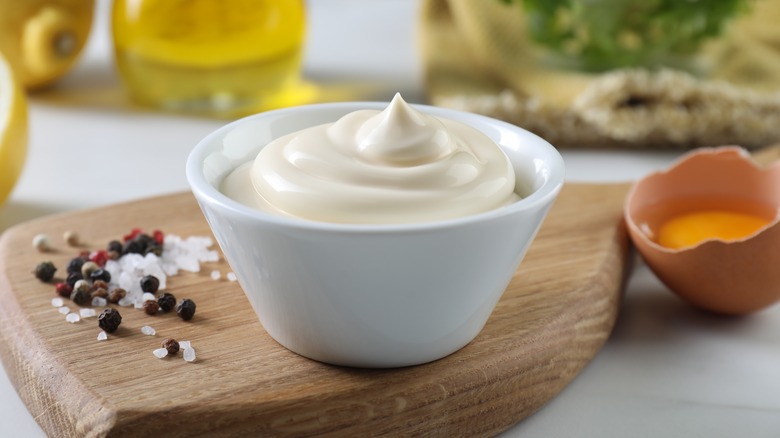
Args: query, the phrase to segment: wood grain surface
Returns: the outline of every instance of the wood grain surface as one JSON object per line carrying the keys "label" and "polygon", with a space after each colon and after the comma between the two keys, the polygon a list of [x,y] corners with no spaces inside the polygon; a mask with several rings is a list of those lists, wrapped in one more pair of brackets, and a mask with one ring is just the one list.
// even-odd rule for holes
{"label": "wood grain surface", "polygon": [[[173,314],[149,316],[139,309],[121,308],[123,326],[106,341],[99,343],[96,317],[70,325],[50,302],[54,286],[37,281],[30,272],[38,262],[52,260],[63,276],[67,261],[79,252],[58,239],[66,229],[78,231],[85,242],[83,249],[98,249],[134,228],[159,229],[182,236],[211,234],[191,194],[186,193],[48,217],[11,228],[0,237],[0,354],[8,374],[24,402],[45,432],[52,436],[310,436],[401,435],[424,436],[490,436],[504,430],[536,411],[564,388],[595,355],[609,335],[615,321],[627,272],[628,246],[621,212],[628,185],[566,185],[520,268],[480,335],[463,349],[443,359],[421,366],[382,370],[359,369],[331,366],[305,359],[281,347],[265,333],[238,285],[223,278],[230,268],[224,262],[204,264],[200,273],[187,273],[169,278],[168,291],[180,298],[191,298],[198,304],[195,319],[186,323]],[[151,353],[166,336],[191,341],[199,356],[195,363],[187,363],[179,356],[157,359]],[[32,249],[31,240],[36,233],[49,233],[56,247],[44,255]],[[144,336],[139,329],[145,324],[156,328],[157,336]],[[208,276],[214,268],[222,271],[223,280],[215,281]]]}

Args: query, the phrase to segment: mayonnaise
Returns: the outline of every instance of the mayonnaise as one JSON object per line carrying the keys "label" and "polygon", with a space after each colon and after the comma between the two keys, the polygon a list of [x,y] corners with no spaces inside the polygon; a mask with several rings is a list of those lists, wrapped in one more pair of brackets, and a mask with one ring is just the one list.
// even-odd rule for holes
{"label": "mayonnaise", "polygon": [[242,165],[226,177],[221,186],[222,193],[244,204],[264,211],[317,221],[360,224],[416,223],[461,217],[498,208],[519,199],[515,192],[515,175],[510,162],[495,142],[476,129],[461,123],[424,114],[411,107],[397,94],[385,110],[361,110],[348,114],[334,123],[316,126],[278,138],[264,147],[253,161]]}

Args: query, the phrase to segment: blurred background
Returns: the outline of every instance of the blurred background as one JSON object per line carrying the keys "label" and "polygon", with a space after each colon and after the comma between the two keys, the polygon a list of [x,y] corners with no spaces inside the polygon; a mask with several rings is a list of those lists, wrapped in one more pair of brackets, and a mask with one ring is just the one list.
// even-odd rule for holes
{"label": "blurred background", "polygon": [[[29,135],[25,164],[18,183],[0,212],[0,230],[24,220],[58,211],[103,205],[165,192],[187,190],[183,167],[187,153],[200,138],[230,120],[233,115],[215,115],[202,110],[184,111],[140,103],[122,81],[115,61],[111,23],[112,1],[97,0],[91,30],[81,54],[70,67],[45,86],[27,92]],[[417,2],[412,0],[378,0],[370,2],[336,0],[327,2],[315,1],[306,4],[306,32],[301,48],[301,75],[317,92],[311,99],[389,100],[398,90],[411,102],[424,101],[421,66],[415,40]],[[14,8],[18,2],[4,1],[8,8]],[[71,183],[81,185],[81,180],[85,186],[76,191]],[[392,22],[382,19],[387,16],[398,17]]]}

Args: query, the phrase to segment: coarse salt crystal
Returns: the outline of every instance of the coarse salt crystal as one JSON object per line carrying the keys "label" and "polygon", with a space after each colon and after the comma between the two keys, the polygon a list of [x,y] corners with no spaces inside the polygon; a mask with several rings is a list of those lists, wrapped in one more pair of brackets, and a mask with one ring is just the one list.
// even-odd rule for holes
{"label": "coarse salt crystal", "polygon": [[196,354],[194,348],[188,347],[190,348],[185,348],[183,354],[183,359],[188,362],[194,362],[196,359]]}
{"label": "coarse salt crystal", "polygon": [[[122,271],[118,277],[117,283],[119,287],[124,288],[127,292],[131,290],[135,283],[133,276],[127,271],[122,266]],[[123,260],[127,256],[123,256]]]}
{"label": "coarse salt crystal", "polygon": [[237,278],[235,273],[233,272],[229,272],[226,276],[229,281],[233,282],[237,281]]}
{"label": "coarse salt crystal", "polygon": [[69,313],[70,313],[70,308],[67,306],[63,306],[58,308],[59,313],[66,315]]}
{"label": "coarse salt crystal", "polygon": [[190,256],[189,253],[185,255],[181,255],[175,258],[175,262],[178,267],[182,270],[193,272],[198,272],[200,269],[200,265],[197,257]]}
{"label": "coarse salt crystal", "polygon": [[168,350],[164,348],[158,348],[153,351],[154,356],[160,359],[161,359],[167,356],[168,354]]}
{"label": "coarse salt crystal", "polygon": [[105,270],[110,274],[112,279],[118,279],[122,272],[120,263],[118,261],[109,259],[106,263],[103,268]]}
{"label": "coarse salt crystal", "polygon": [[155,301],[156,299],[155,295],[147,292],[148,293],[143,293],[142,298],[142,302],[149,301]]}
{"label": "coarse salt crystal", "polygon": [[171,276],[176,275],[178,272],[178,268],[174,263],[168,262],[163,262],[162,267],[162,268],[166,275]]}
{"label": "coarse salt crystal", "polygon": [[141,328],[141,332],[146,335],[152,336],[156,334],[156,330],[150,326],[146,325],[142,327]]}
{"label": "coarse salt crystal", "polygon": [[127,296],[122,298],[118,301],[118,305],[125,307],[129,306],[133,304],[133,300]]}
{"label": "coarse salt crystal", "polygon": [[80,318],[79,314],[75,313],[68,313],[66,316],[66,321],[70,323],[74,323],[79,322],[81,318]]}
{"label": "coarse salt crystal", "polygon": [[139,300],[133,303],[134,308],[139,309],[143,308],[143,301]]}
{"label": "coarse salt crystal", "polygon": [[97,340],[99,341],[103,341],[108,339],[108,336],[106,332],[105,331],[101,331],[97,336]]}
{"label": "coarse salt crystal", "polygon": [[105,298],[101,297],[94,297],[92,300],[92,306],[97,307],[104,307],[107,305],[107,301]]}
{"label": "coarse salt crystal", "polygon": [[191,342],[189,341],[182,341],[180,342],[179,343],[180,349],[184,350],[189,348],[193,348],[191,346]]}
{"label": "coarse salt crystal", "polygon": [[211,279],[216,281],[220,279],[221,278],[221,274],[220,271],[216,270],[213,270],[210,274]]}
{"label": "coarse salt crystal", "polygon": [[52,306],[57,307],[62,307],[64,304],[64,302],[62,298],[53,298],[51,301]]}
{"label": "coarse salt crystal", "polygon": [[97,315],[95,309],[89,308],[83,308],[79,310],[79,314],[81,318],[84,318],[93,317]]}

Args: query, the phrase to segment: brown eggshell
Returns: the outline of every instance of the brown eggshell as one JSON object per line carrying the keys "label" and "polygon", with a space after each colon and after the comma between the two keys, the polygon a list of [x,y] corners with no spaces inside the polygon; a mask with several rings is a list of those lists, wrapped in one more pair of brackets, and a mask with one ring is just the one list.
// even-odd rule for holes
{"label": "brown eggshell", "polygon": [[752,161],[746,151],[737,147],[722,147],[707,149],[699,149],[684,156],[666,171],[652,174],[637,182],[628,194],[625,210],[625,218],[632,241],[648,265],[661,280],[680,297],[701,308],[718,313],[738,315],[750,313],[766,307],[780,299],[780,222],[777,215],[772,223],[754,234],[737,241],[708,240],[694,247],[677,250],[662,247],[650,239],[637,222],[637,213],[655,204],[693,197],[728,196],[758,202],[780,210],[780,161],[767,168],[761,168]]}

